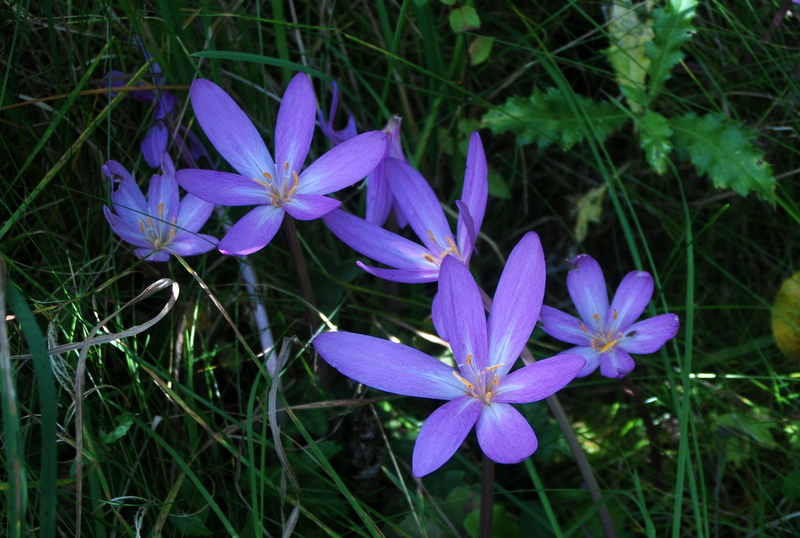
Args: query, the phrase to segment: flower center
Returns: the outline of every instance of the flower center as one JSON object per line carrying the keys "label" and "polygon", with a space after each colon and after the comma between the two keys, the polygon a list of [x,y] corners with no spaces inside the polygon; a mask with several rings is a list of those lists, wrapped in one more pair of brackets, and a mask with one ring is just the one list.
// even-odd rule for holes
{"label": "flower center", "polygon": [[149,242],[157,249],[165,247],[175,238],[177,231],[175,227],[176,221],[176,217],[172,218],[169,224],[164,219],[164,212],[165,208],[163,202],[159,202],[157,210],[158,216],[156,221],[149,215],[143,220],[140,218],[138,222],[140,230]]}
{"label": "flower center", "polygon": [[499,385],[500,379],[496,373],[489,373],[503,366],[503,363],[483,369],[479,372],[473,364],[472,354],[468,354],[464,365],[460,365],[463,376],[456,370],[452,372],[455,377],[465,385],[467,394],[475,398],[482,399],[485,405],[490,405],[492,397],[494,396],[493,390]]}
{"label": "flower center", "polygon": [[450,236],[445,236],[445,242],[447,246],[443,246],[436,238],[432,231],[428,228],[427,233],[432,242],[439,247],[439,254],[435,257],[430,254],[435,254],[432,252],[423,254],[423,257],[429,262],[439,266],[445,257],[451,254],[463,262],[463,259],[456,245]]}
{"label": "flower center", "polygon": [[265,187],[267,191],[267,195],[270,199],[271,205],[278,207],[289,201],[291,197],[296,191],[299,185],[299,175],[294,171],[289,174],[290,165],[286,161],[283,166],[284,170],[284,174],[283,178],[276,180],[269,172],[262,172],[265,179],[251,178],[256,182]]}
{"label": "flower center", "polygon": [[[615,347],[623,336],[621,332],[614,334],[616,322],[618,315],[616,308],[612,311],[613,321],[610,329],[605,332],[602,330],[591,337],[591,345],[594,350],[601,354],[608,352]],[[596,312],[592,317],[600,324],[600,316]],[[588,332],[584,324],[581,321],[580,325],[583,332]]]}

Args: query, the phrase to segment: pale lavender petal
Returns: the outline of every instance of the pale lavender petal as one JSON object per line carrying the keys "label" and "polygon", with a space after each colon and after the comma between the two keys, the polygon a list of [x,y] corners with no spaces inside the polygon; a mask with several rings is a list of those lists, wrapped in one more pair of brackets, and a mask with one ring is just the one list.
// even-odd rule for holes
{"label": "pale lavender petal", "polygon": [[219,241],[215,238],[209,235],[203,234],[184,233],[178,235],[169,243],[168,248],[181,256],[188,256],[200,254],[207,252],[216,248]]}
{"label": "pale lavender petal", "polygon": [[175,177],[179,185],[187,191],[197,197],[211,203],[227,206],[270,204],[269,190],[265,185],[241,175],[231,173],[200,169],[187,168],[176,171]]}
{"label": "pale lavender petal", "polygon": [[166,250],[162,250],[155,252],[151,245],[151,248],[138,248],[134,250],[135,255],[139,258],[151,262],[164,262],[168,261],[170,257],[170,253]]}
{"label": "pale lavender petal", "polygon": [[484,405],[476,424],[478,440],[482,450],[490,459],[498,463],[509,464],[519,463],[534,453],[538,445],[537,439],[528,421],[515,409],[510,405],[499,403],[494,403],[490,405]]}
{"label": "pale lavender petal", "polygon": [[261,205],[252,210],[235,224],[231,228],[222,239],[219,244],[219,251],[227,255],[246,255],[259,250],[268,244],[275,235],[279,229],[285,213],[283,209],[270,205]]}
{"label": "pale lavender petal", "polygon": [[[172,92],[164,89],[163,91],[159,91],[154,95],[154,99],[157,105],[153,120],[157,121],[162,120],[165,116],[171,112],[178,102],[177,96]],[[166,80],[162,80],[159,84],[166,84]]]}
{"label": "pale lavender petal", "polygon": [[503,365],[497,372],[500,377],[509,372],[528,340],[538,319],[544,293],[546,271],[543,251],[537,233],[527,232],[511,252],[498,284],[488,322],[488,332],[490,356],[490,366]]}
{"label": "pale lavender petal", "polygon": [[619,379],[623,377],[635,368],[635,362],[629,354],[618,346],[615,347],[600,355],[600,374],[606,377]]}
{"label": "pale lavender petal", "polygon": [[412,474],[418,478],[422,477],[436,470],[449,460],[461,445],[477,420],[484,406],[482,400],[467,396],[463,396],[446,403],[432,413],[424,423],[417,438],[412,457]]}
{"label": "pale lavender petal", "polygon": [[167,152],[163,151],[161,155],[161,159],[160,163],[162,171],[162,174],[175,174],[175,168],[171,158]]}
{"label": "pale lavender petal", "polygon": [[615,294],[607,314],[608,332],[612,334],[618,331],[624,331],[639,318],[649,302],[653,292],[654,285],[653,280],[649,273],[642,271],[635,271],[627,274],[621,282]]}
{"label": "pale lavender petal", "polygon": [[456,258],[448,256],[443,260],[440,271],[438,295],[442,314],[441,320],[457,363],[465,373],[470,354],[475,369],[481,371],[491,365],[488,349],[486,320],[480,291],[468,268]]}
{"label": "pale lavender petal", "polygon": [[320,128],[324,135],[331,141],[334,146],[339,144],[357,135],[357,132],[354,115],[349,114],[347,125],[343,130],[339,131],[334,130],[334,122],[338,108],[339,92],[337,83],[333,81],[333,93],[331,105],[327,122],[321,109],[317,109],[317,117]]}
{"label": "pale lavender petal", "polygon": [[162,121],[157,121],[148,131],[141,144],[141,150],[146,162],[152,167],[156,168],[160,166],[162,153],[166,150],[168,142],[168,131],[166,126]]}
{"label": "pale lavender petal", "polygon": [[275,177],[275,165],[260,135],[251,121],[227,93],[211,81],[199,79],[193,82],[190,92],[192,104],[198,121],[212,144],[227,162],[241,174],[249,178],[264,179],[263,173],[267,172]]}
{"label": "pale lavender petal", "polygon": [[459,219],[457,235],[462,254],[467,252],[465,241],[468,235],[476,239],[481,227],[485,212],[488,195],[488,171],[484,149],[479,135],[476,131],[471,134],[469,145],[464,181],[461,199],[467,206],[473,222],[473,230],[465,230],[466,223]]}
{"label": "pale lavender petal", "polygon": [[383,168],[381,163],[368,176],[366,182],[366,207],[365,220],[378,226],[383,226],[387,219],[391,210],[394,199]]}
{"label": "pale lavender petal", "polygon": [[351,185],[363,178],[373,170],[383,157],[386,146],[386,136],[378,131],[371,131],[352,138],[338,145],[323,155],[300,174],[300,182],[297,192],[307,194],[329,194]]}
{"label": "pale lavender petal", "polygon": [[358,260],[357,265],[367,272],[379,278],[386,280],[402,283],[426,283],[438,281],[439,276],[439,269],[432,270],[418,269],[386,269],[367,266]]}
{"label": "pale lavender petal", "polygon": [[641,354],[653,353],[660,349],[665,343],[676,335],[680,327],[680,322],[678,316],[672,313],[668,313],[635,323],[626,329],[619,341],[618,346],[630,353]]}
{"label": "pale lavender petal", "polygon": [[123,219],[135,224],[138,220],[146,217],[148,213],[148,203],[136,182],[127,170],[115,161],[109,161],[102,169],[105,175],[114,182],[118,180],[117,188],[111,193],[111,198],[115,212]]}
{"label": "pale lavender petal", "polygon": [[319,218],[339,208],[342,202],[329,197],[315,194],[294,194],[289,201],[283,204],[283,208],[293,217],[299,220],[311,220]]}
{"label": "pale lavender petal", "polygon": [[[291,80],[284,93],[278,114],[275,131],[275,155],[277,167],[280,174],[284,170],[300,173],[310,147],[315,125],[316,100],[313,87],[309,78],[305,73],[298,73]],[[288,168],[284,165],[288,162]]]}
{"label": "pale lavender petal", "polygon": [[434,262],[429,251],[420,245],[371,223],[340,210],[336,210],[324,216],[323,220],[329,228],[339,239],[358,252],[386,265],[400,269],[420,269],[434,272],[438,274],[438,264]]}
{"label": "pale lavender petal", "polygon": [[578,354],[586,360],[586,364],[582,370],[575,377],[583,377],[592,373],[600,365],[601,356],[599,352],[590,346],[586,347],[582,346],[569,349],[561,354]]}
{"label": "pale lavender petal", "polygon": [[591,346],[591,337],[582,321],[570,315],[549,306],[543,305],[540,314],[539,319],[542,324],[541,327],[544,332],[557,339],[574,345],[583,346]]}
{"label": "pale lavender petal", "polygon": [[103,208],[104,214],[112,229],[117,235],[125,241],[135,246],[142,247],[152,247],[152,243],[147,238],[137,225],[112,213],[110,209],[104,205]]}
{"label": "pale lavender petal", "polygon": [[571,297],[582,319],[590,331],[595,333],[602,332],[605,327],[605,319],[608,309],[608,297],[605,282],[602,271],[598,263],[591,257],[585,254],[578,256],[572,260],[572,267],[567,276],[567,286]]}
{"label": "pale lavender petal", "polygon": [[191,194],[187,194],[180,203],[179,210],[177,217],[177,227],[185,231],[192,232],[196,232],[206,223],[214,208],[214,204],[196,197]]}
{"label": "pale lavender petal", "polygon": [[468,265],[477,240],[477,234],[475,231],[474,222],[472,218],[467,205],[460,200],[456,200],[456,205],[459,210],[457,226],[458,232],[457,240],[458,248],[464,260],[465,265]]}
{"label": "pale lavender petal", "polygon": [[582,356],[567,352],[550,358],[538,361],[513,372],[501,380],[492,402],[513,403],[526,403],[538,401],[548,397],[560,390],[575,378],[587,363]]}
{"label": "pale lavender petal", "polygon": [[446,237],[454,238],[438,200],[431,187],[422,175],[406,163],[397,159],[387,158],[384,163],[386,176],[394,196],[413,230],[424,244],[434,253],[441,253],[449,247]]}
{"label": "pale lavender petal", "polygon": [[444,312],[440,295],[437,293],[432,300],[431,315],[435,330],[442,340],[448,341],[445,328],[445,322],[446,312]]}
{"label": "pale lavender petal", "polygon": [[396,220],[400,229],[404,229],[408,224],[408,220],[405,216],[401,209],[399,204],[395,198],[393,201],[393,207],[395,215]]}
{"label": "pale lavender petal", "polygon": [[366,335],[344,332],[329,332],[318,335],[312,342],[322,358],[344,375],[360,383],[383,391],[402,395],[438,399],[450,399],[465,395],[465,387],[454,375],[455,371],[444,363],[422,352],[404,345]]}
{"label": "pale lavender petal", "polygon": [[152,175],[148,191],[148,213],[154,220],[163,223],[170,224],[177,215],[179,210],[180,200],[178,185],[173,174]]}
{"label": "pale lavender petal", "polygon": [[389,121],[382,131],[389,136],[389,141],[387,155],[389,157],[398,159],[404,162],[408,162],[402,149],[401,136],[400,137],[402,118],[395,115]]}

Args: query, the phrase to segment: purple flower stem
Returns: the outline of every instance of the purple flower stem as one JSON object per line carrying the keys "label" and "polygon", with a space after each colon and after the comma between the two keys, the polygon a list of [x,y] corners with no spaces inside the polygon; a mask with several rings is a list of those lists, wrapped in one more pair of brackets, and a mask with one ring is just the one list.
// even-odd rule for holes
{"label": "purple flower stem", "polygon": [[492,534],[493,519],[494,489],[495,482],[494,478],[495,472],[495,462],[484,453],[482,460],[481,494],[480,507],[479,531],[478,534],[479,538],[491,538]]}
{"label": "purple flower stem", "polygon": [[[571,425],[564,409],[556,395],[545,398],[553,416],[559,425],[573,455],[594,503],[599,504],[598,515],[606,538],[616,538],[617,534],[606,503],[600,504],[603,500],[603,496],[596,478],[583,450]],[[521,357],[526,366],[536,362],[526,345],[521,352]],[[491,310],[492,298],[481,288],[481,294],[486,312]],[[482,504],[481,521],[483,521],[483,499]],[[482,488],[487,487],[482,484]]]}

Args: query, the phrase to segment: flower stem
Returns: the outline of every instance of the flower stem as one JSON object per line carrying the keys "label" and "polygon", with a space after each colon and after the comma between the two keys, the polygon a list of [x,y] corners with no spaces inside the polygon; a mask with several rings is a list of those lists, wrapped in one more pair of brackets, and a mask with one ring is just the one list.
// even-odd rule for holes
{"label": "flower stem", "polygon": [[[551,395],[546,401],[569,446],[594,503],[597,504],[602,502],[603,496],[596,478],[574,430],[571,425],[564,409],[556,395]],[[605,503],[598,506],[598,515],[606,538],[616,538],[617,534],[607,506]],[[535,360],[528,348],[524,347],[521,354],[523,361],[526,365],[534,364]],[[485,291],[480,289],[485,309],[490,312],[492,304],[492,299]]]}
{"label": "flower stem", "polygon": [[494,497],[494,462],[483,453],[482,466],[481,491],[480,512],[479,529],[478,538],[491,538],[492,534]]}

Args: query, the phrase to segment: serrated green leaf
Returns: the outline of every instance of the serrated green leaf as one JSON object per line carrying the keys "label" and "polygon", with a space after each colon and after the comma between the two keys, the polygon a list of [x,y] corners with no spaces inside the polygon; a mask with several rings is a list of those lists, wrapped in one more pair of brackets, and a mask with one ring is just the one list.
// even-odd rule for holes
{"label": "serrated green leaf", "polygon": [[644,150],[648,161],[658,175],[664,174],[667,168],[668,158],[673,149],[673,145],[670,139],[673,133],[669,126],[666,118],[660,114],[647,109],[644,115],[639,126],[640,144]]}
{"label": "serrated green leaf", "polygon": [[468,53],[470,65],[474,66],[483,62],[488,58],[494,43],[494,38],[479,36],[473,40],[468,49]]}
{"label": "serrated green leaf", "polygon": [[178,528],[179,531],[190,536],[210,536],[213,534],[200,517],[196,515],[189,515],[169,514],[169,521]]}
{"label": "serrated green leaf", "polygon": [[645,82],[651,61],[646,52],[646,45],[654,39],[653,19],[649,16],[652,10],[652,1],[634,4],[629,0],[617,0],[608,7],[607,14],[609,21],[607,27],[611,45],[603,51],[614,69],[617,82],[621,88],[636,90],[625,93],[629,108],[636,114],[641,114],[646,101]]}
{"label": "serrated green leaf", "polygon": [[708,174],[716,188],[730,188],[743,196],[755,191],[762,199],[775,202],[775,179],[770,164],[765,161],[765,153],[749,142],[757,136],[756,132],[743,126],[734,125],[725,116],[714,114],[699,117],[693,113],[684,117],[668,120],[668,126],[672,129],[674,145],[683,159],[687,154],[700,174]]}
{"label": "serrated green leaf", "polygon": [[463,6],[463,7],[452,10],[449,17],[450,24],[453,31],[457,33],[461,33],[478,29],[480,28],[481,22],[477,12],[474,7],[468,6]]}
{"label": "serrated green leaf", "polygon": [[521,145],[535,143],[542,149],[557,141],[564,150],[584,140],[590,131],[589,122],[593,129],[596,138],[601,141],[628,119],[627,115],[614,105],[604,102],[597,102],[578,95],[571,96],[577,106],[573,107],[559,89],[552,88],[543,93],[537,89],[530,98],[512,97],[505,104],[490,111],[482,119],[483,126],[490,128],[495,133],[514,132],[517,136],[517,143]]}
{"label": "serrated green leaf", "polygon": [[99,436],[100,441],[105,444],[110,444],[125,436],[134,422],[134,413],[126,412],[114,418],[118,425],[114,430],[108,433],[101,432]]}
{"label": "serrated green leaf", "polygon": [[655,39],[646,44],[646,52],[651,60],[651,64],[649,72],[651,79],[650,83],[649,98],[651,102],[658,93],[666,80],[670,78],[672,69],[685,55],[679,50],[683,44],[690,39],[695,30],[692,25],[692,21],[696,13],[697,0],[673,0],[666,10],[655,9],[653,13],[654,17],[653,29],[655,33]]}

